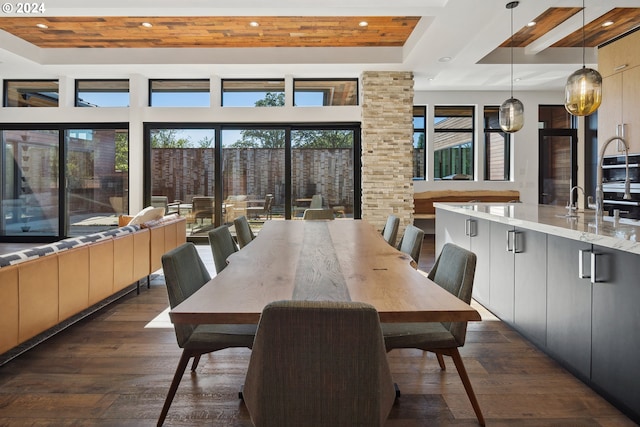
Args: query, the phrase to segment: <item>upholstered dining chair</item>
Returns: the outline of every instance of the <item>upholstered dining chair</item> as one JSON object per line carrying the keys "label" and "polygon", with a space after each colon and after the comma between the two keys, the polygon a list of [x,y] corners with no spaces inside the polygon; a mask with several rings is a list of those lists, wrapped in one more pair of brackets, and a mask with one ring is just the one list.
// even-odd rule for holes
{"label": "upholstered dining chair", "polygon": [[399,227],[399,218],[394,215],[388,215],[386,223],[382,231],[382,234],[384,238],[390,245],[395,246],[395,244]]}
{"label": "upholstered dining chair", "polygon": [[[158,427],[163,424],[189,360],[193,357],[191,371],[195,372],[201,355],[230,347],[251,347],[255,336],[256,325],[196,325],[174,324],[174,329],[179,347],[183,349],[182,353],[158,420]],[[211,279],[209,274],[193,243],[187,242],[168,252],[162,256],[162,263],[170,305],[172,309],[189,297]]]}
{"label": "upholstered dining chair", "polygon": [[335,218],[334,213],[332,209],[315,209],[309,208],[304,211],[303,216],[303,220],[332,220]]}
{"label": "upholstered dining chair", "polygon": [[414,262],[411,264],[416,268],[417,268],[423,242],[424,238],[424,231],[417,227],[410,224],[406,227],[400,242],[397,247],[397,249],[411,256]]}
{"label": "upholstered dining chair", "polygon": [[323,199],[321,194],[314,194],[316,195],[312,195],[311,201],[309,207],[311,209],[319,209],[323,208]]}
{"label": "upholstered dining chair", "polygon": [[255,427],[346,426],[383,426],[395,399],[396,394],[389,367],[376,309],[368,304],[356,302],[310,301],[275,301],[264,308],[258,326],[243,390],[243,398]]}
{"label": "upholstered dining chair", "polygon": [[236,233],[236,237],[239,248],[241,249],[252,241],[255,237],[255,236],[249,224],[247,217],[242,215],[234,219],[234,226]]}
{"label": "upholstered dining chair", "polygon": [[[442,323],[432,322],[429,323],[388,323],[382,324],[386,347],[388,351],[399,348],[416,348],[435,353],[441,369],[445,370],[443,355],[451,356],[479,422],[484,427],[485,422],[458,348],[465,344],[467,322]],[[469,305],[471,299],[476,263],[476,255],[472,252],[448,242],[443,247],[440,254],[428,276],[434,282]]]}
{"label": "upholstered dining chair", "polygon": [[216,272],[219,273],[227,266],[227,258],[232,254],[238,251],[238,247],[231,234],[227,225],[222,225],[208,232],[208,238],[212,251]]}

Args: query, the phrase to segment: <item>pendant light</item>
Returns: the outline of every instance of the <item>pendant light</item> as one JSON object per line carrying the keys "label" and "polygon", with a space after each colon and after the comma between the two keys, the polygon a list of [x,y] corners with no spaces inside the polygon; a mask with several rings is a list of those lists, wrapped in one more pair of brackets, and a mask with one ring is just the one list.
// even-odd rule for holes
{"label": "pendant light", "polygon": [[598,71],[585,67],[585,8],[583,0],[582,16],[583,20],[582,31],[582,35],[583,67],[569,76],[565,88],[565,108],[571,114],[577,116],[586,116],[591,114],[597,110],[601,103],[602,99],[602,78]]}
{"label": "pendant light", "polygon": [[513,41],[514,37],[513,32],[513,9],[519,5],[519,1],[513,1],[506,4],[506,8],[511,11],[511,64],[511,87],[510,98],[503,102],[499,110],[499,123],[502,130],[507,133],[513,133],[518,131],[523,127],[524,121],[524,107],[521,101],[513,97]]}

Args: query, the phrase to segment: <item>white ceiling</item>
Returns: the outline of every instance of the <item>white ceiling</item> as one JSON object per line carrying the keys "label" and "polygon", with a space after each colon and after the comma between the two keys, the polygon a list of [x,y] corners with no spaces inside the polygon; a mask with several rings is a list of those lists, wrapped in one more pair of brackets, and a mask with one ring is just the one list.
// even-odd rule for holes
{"label": "white ceiling", "polygon": [[[189,78],[214,75],[233,78],[254,77],[266,78],[287,75],[299,77],[358,77],[363,70],[410,70],[415,73],[415,90],[508,90],[510,85],[510,49],[495,49],[510,36],[510,11],[505,7],[508,0],[235,0],[103,0],[109,6],[98,6],[94,0],[45,0],[46,16],[322,16],[422,16],[421,20],[403,48],[261,48],[223,49],[41,49],[0,30],[0,78],[45,78],[59,76],[77,76],[85,78],[115,78],[138,74],[154,78],[178,77]],[[549,45],[582,26],[581,15],[579,19],[570,19],[532,47],[514,50],[514,91],[562,89],[568,76],[582,65],[582,53],[580,48],[545,49]],[[514,30],[519,29],[550,7],[582,7],[582,0],[521,0],[519,6],[513,10]],[[589,22],[614,7],[640,7],[640,0],[586,0],[585,19]],[[597,49],[587,49],[587,66],[597,67]],[[440,62],[443,57],[451,57],[449,62]]]}

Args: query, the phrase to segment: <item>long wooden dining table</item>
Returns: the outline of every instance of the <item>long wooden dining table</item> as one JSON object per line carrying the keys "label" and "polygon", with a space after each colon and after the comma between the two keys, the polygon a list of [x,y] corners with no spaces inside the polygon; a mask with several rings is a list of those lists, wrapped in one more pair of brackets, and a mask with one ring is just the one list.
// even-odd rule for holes
{"label": "long wooden dining table", "polygon": [[475,309],[440,287],[410,265],[411,257],[388,244],[371,224],[363,220],[305,221],[271,220],[265,222],[257,237],[242,249],[229,257],[227,267],[191,296],[169,312],[172,323],[200,324],[239,323],[258,323],[263,308],[270,302],[289,299],[355,301],[369,303],[377,309],[381,322],[480,321],[481,317]]}

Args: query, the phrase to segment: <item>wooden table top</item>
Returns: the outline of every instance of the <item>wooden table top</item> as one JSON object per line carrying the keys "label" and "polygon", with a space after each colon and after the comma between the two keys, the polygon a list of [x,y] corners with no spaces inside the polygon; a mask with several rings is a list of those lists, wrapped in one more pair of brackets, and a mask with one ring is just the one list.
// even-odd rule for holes
{"label": "wooden table top", "polygon": [[256,239],[228,259],[229,265],[193,295],[170,311],[172,323],[204,324],[209,323],[257,323],[264,306],[273,301],[295,299],[361,301],[372,305],[378,310],[381,322],[456,321],[481,320],[477,311],[440,287],[410,266],[410,257],[389,245],[369,223],[361,220],[301,221],[270,220],[266,222]]}

